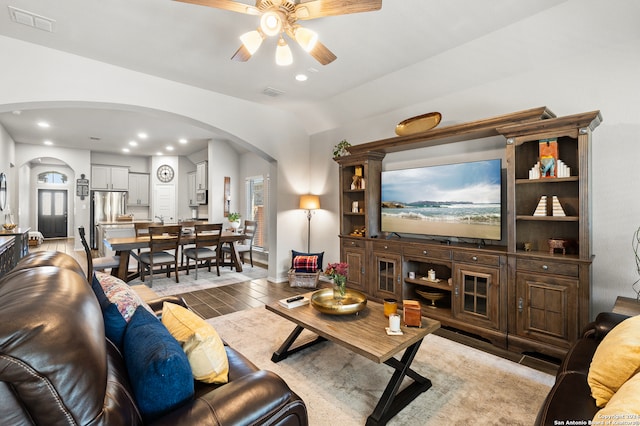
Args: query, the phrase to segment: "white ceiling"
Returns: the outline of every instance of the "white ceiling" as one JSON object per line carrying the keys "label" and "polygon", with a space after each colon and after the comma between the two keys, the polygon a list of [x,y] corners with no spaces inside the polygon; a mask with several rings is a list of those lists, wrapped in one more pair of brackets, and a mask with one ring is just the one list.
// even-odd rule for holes
{"label": "white ceiling", "polygon": [[[319,33],[321,42],[334,52],[339,59],[323,67],[290,40],[295,64],[281,68],[274,63],[275,40],[266,40],[258,52],[246,63],[229,60],[240,44],[238,36],[257,27],[258,17],[168,0],[56,0],[0,0],[0,34],[51,48],[292,112],[311,134],[339,124],[333,111],[347,101],[351,103],[358,88],[368,85],[395,81],[403,70],[565,2],[561,0],[516,1],[510,0],[384,0],[381,11],[322,18],[300,23]],[[144,150],[136,151],[151,155],[159,148],[171,143],[177,149],[173,154],[184,155],[203,149],[208,139],[218,139],[226,137],[175,117],[160,116],[107,107],[54,109],[48,108],[24,109],[19,116],[10,112],[0,113],[0,122],[16,142],[39,144],[46,137],[63,147],[86,148],[89,143],[93,151],[118,152],[142,129],[151,135]],[[10,6],[54,20],[52,33],[11,21]],[[442,82],[425,77],[421,93],[442,93]],[[349,108],[364,116],[376,112],[364,101]],[[45,131],[34,125],[37,120],[46,120],[53,126]],[[268,87],[284,92],[278,97],[267,96],[263,92]],[[293,77],[301,72],[308,74],[310,79],[302,84]],[[452,80],[458,74],[474,72],[467,70],[449,70]],[[191,141],[184,147],[175,142],[181,136]]]}

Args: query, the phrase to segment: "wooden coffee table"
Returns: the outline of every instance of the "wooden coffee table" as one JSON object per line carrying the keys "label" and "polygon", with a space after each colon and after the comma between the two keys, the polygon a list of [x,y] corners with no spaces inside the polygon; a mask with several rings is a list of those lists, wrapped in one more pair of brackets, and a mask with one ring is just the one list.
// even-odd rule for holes
{"label": "wooden coffee table", "polygon": [[[385,329],[388,325],[388,321],[383,312],[383,305],[369,300],[366,308],[357,314],[341,316],[322,314],[310,305],[289,309],[283,307],[276,302],[265,306],[267,309],[295,323],[296,327],[277,351],[273,353],[271,360],[276,363],[286,358],[291,354],[321,342],[329,340],[342,346],[377,363],[383,363],[390,366],[395,370],[376,407],[367,420],[366,425],[383,425],[423,392],[431,388],[431,381],[409,368],[425,336],[439,328],[440,322],[422,317],[422,324],[420,328],[402,326],[403,336],[387,336]],[[305,328],[318,336],[315,340],[293,347],[294,342]],[[398,391],[405,376],[410,377],[414,381],[399,393]],[[400,360],[393,357],[404,350]]]}

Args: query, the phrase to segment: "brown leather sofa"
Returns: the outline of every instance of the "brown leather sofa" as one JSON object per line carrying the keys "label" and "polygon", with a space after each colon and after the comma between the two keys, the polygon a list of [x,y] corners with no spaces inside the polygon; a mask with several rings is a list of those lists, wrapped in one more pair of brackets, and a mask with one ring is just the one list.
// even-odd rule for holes
{"label": "brown leather sofa", "polygon": [[[43,424],[50,425],[139,425],[143,422],[135,401],[122,354],[105,336],[101,308],[78,263],[71,257],[63,253],[37,252],[24,257],[15,268],[0,280],[0,423],[7,425]],[[221,385],[197,384],[194,398],[153,422],[162,425],[246,425],[250,424],[289,425],[308,425],[306,406],[280,377],[270,372],[260,370],[237,351],[227,346],[229,365],[229,383]],[[157,312],[163,300],[159,299],[149,303]]]}
{"label": "brown leather sofa", "polygon": [[610,330],[629,316],[608,312],[603,312],[598,315],[595,320],[586,327],[581,338],[577,340],[567,353],[557,373],[555,383],[541,407],[536,420],[535,426],[566,424],[589,424],[599,410],[595,404],[595,400],[591,395],[591,391],[587,378],[591,361],[599,344]]}

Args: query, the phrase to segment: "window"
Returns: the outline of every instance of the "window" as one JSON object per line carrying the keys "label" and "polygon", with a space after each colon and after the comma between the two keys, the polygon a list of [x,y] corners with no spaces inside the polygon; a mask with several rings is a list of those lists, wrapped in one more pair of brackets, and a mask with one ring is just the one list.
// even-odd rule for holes
{"label": "window", "polygon": [[268,251],[267,215],[268,209],[269,178],[264,179],[264,176],[255,176],[246,178],[246,211],[244,217],[249,220],[253,220],[257,222],[256,232],[253,243],[254,247],[262,248],[264,251]]}
{"label": "window", "polygon": [[48,172],[43,172],[38,175],[37,179],[37,183],[63,184],[67,184],[67,176],[61,173],[53,171],[46,171]]}

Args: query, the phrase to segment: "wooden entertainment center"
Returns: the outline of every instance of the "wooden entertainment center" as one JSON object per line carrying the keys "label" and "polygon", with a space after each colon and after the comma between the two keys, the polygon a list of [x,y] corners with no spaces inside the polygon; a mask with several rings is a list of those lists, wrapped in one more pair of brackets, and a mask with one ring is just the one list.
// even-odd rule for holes
{"label": "wooden entertainment center", "polygon": [[[365,292],[371,299],[379,301],[385,298],[420,300],[423,316],[439,320],[443,324],[483,337],[498,346],[517,352],[533,351],[561,358],[590,319],[591,266],[592,262],[590,224],[590,148],[592,132],[602,120],[599,110],[558,118],[545,106],[482,120],[437,128],[423,133],[380,140],[349,147],[350,155],[335,158],[339,166],[341,260],[350,265],[347,286]],[[438,239],[384,235],[381,230],[381,184],[382,162],[387,153],[444,145],[496,136],[505,137],[506,179],[506,227],[505,245],[487,245]],[[557,156],[568,168],[559,178],[557,168],[553,177],[532,177],[529,172],[539,160],[540,143],[547,141],[557,144]],[[560,203],[562,213],[555,212],[553,199]],[[429,270],[435,271],[435,279],[428,279]],[[353,186],[357,175],[363,182]]]}

